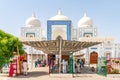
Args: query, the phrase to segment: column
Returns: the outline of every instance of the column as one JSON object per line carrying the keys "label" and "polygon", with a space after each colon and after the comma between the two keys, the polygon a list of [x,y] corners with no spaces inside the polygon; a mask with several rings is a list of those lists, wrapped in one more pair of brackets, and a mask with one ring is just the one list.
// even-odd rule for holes
{"label": "column", "polygon": [[59,41],[60,41],[59,52],[59,73],[61,73],[61,48],[62,42],[62,38],[60,36]]}

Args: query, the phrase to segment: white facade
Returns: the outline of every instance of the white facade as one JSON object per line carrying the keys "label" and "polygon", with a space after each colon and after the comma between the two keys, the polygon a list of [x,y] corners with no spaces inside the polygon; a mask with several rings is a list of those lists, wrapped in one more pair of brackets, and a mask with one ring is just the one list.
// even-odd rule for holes
{"label": "white facade", "polygon": [[[30,38],[33,39],[31,38],[36,38],[40,40],[46,40],[45,31],[46,30],[42,29],[41,25],[40,20],[36,18],[35,14],[34,13],[31,17],[26,20],[25,25],[24,27],[21,27],[21,38],[26,38],[26,37],[30,39]],[[28,63],[30,70],[34,65],[35,60],[40,59],[41,60],[47,58],[44,56],[48,56],[46,55],[42,52],[43,51],[37,50],[35,48],[25,45],[24,46],[24,50],[27,52],[28,56]]]}
{"label": "white facade", "polygon": [[[102,44],[95,46],[89,48],[89,54],[94,51],[98,53],[99,54],[98,58],[99,57],[103,56],[101,57],[107,57],[107,54],[111,53],[110,54],[111,58],[116,58],[120,57],[120,44],[116,44],[114,43],[114,39],[111,37],[103,36],[105,37],[99,37],[98,32],[98,28],[94,27],[93,20],[85,14],[84,15],[78,22],[78,27],[73,29],[72,33],[73,31],[72,39],[75,40],[79,40],[84,41],[82,40],[86,41],[85,40],[80,38],[86,38],[84,37],[91,38],[91,42],[92,40],[93,42],[97,40],[97,41],[101,41],[102,43]],[[83,53],[86,53],[86,50],[83,50]]]}
{"label": "white facade", "polygon": [[[83,41],[88,40],[83,38],[88,38],[92,40],[90,41],[94,41],[93,42],[97,40],[98,41],[103,41],[101,42],[103,43],[96,46],[90,47],[87,49],[83,49],[85,50],[79,51],[86,54],[86,59],[89,55],[88,56],[88,52],[89,54],[94,51],[98,53],[99,56],[97,57],[106,56],[107,56],[108,53],[110,53],[111,57],[120,57],[120,44],[114,44],[114,39],[111,37],[105,37],[105,36],[100,38],[98,34],[98,28],[94,26],[93,21],[90,17],[88,17],[86,13],[85,13],[83,17],[78,21],[78,25],[77,27],[73,27],[73,25],[70,26],[72,26],[70,30],[71,30],[71,40],[79,40]],[[21,37],[34,37],[32,38],[36,37],[40,38],[42,40],[47,40],[47,37],[50,37],[45,35],[47,34],[46,33],[48,32],[44,32],[47,30],[42,29],[41,24],[39,20],[39,19],[36,18],[35,14],[27,20],[25,24],[26,24],[24,28],[23,26],[21,29]],[[65,39],[67,39],[67,30],[66,25],[62,25],[62,27],[59,25],[52,25],[52,33],[51,33],[53,41],[59,34],[60,35]],[[63,15],[61,11],[62,10],[59,10],[57,15],[50,18],[49,20],[52,21],[73,21],[68,18],[68,17]],[[32,54],[32,50],[31,52],[27,52],[31,54]],[[38,54],[40,54],[39,52]]]}
{"label": "white facade", "polygon": [[42,41],[42,39],[46,39],[44,28],[43,30],[41,26],[40,20],[36,18],[35,14],[34,13],[31,17],[26,20],[25,25],[24,27],[21,27],[21,37],[28,37],[35,38],[33,37],[38,38],[40,38]]}

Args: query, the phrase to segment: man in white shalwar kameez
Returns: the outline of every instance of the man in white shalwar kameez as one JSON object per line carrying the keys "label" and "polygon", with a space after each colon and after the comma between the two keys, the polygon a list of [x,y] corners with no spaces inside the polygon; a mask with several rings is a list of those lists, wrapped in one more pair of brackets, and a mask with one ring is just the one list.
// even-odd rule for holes
{"label": "man in white shalwar kameez", "polygon": [[66,63],[64,59],[63,62],[63,73],[66,73]]}
{"label": "man in white shalwar kameez", "polygon": [[25,60],[23,60],[23,73],[26,77],[27,73],[27,61]]}

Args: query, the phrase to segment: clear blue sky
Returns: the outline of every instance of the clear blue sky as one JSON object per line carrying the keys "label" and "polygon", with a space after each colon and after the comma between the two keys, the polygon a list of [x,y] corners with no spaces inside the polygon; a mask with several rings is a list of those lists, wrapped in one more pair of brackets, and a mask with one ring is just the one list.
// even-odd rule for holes
{"label": "clear blue sky", "polygon": [[61,8],[62,11],[64,15],[69,17],[72,21],[74,26],[78,27],[77,26],[78,21],[80,20],[84,13],[85,12],[86,12],[88,16],[92,18],[94,22],[94,25],[97,26],[98,30],[99,36],[110,36],[114,37],[116,43],[120,42],[120,34],[119,36],[120,30],[120,0],[0,0],[0,29],[1,29],[16,36],[20,36],[20,28],[24,26],[25,25],[25,21],[31,16],[33,12],[35,12],[37,17],[40,19],[42,27],[46,28],[47,26],[46,24],[48,19],[51,17],[56,15],[59,8]]}

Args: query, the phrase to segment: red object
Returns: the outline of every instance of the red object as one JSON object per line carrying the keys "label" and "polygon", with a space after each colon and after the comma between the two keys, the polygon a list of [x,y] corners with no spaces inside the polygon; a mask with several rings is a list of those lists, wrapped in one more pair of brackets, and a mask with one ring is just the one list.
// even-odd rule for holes
{"label": "red object", "polygon": [[44,65],[46,65],[46,58],[44,61]]}
{"label": "red object", "polygon": [[22,56],[19,57],[21,61],[25,58]]}
{"label": "red object", "polygon": [[14,68],[12,63],[10,63],[10,68],[9,73],[9,77],[12,77],[14,72]]}
{"label": "red object", "polygon": [[98,60],[98,53],[93,51],[94,52],[90,53],[90,64],[97,64]]}
{"label": "red object", "polygon": [[108,67],[108,73],[111,73],[111,68],[109,64]]}
{"label": "red object", "polygon": [[17,60],[19,59],[13,59],[14,62],[12,64],[14,68],[14,71],[15,75],[18,75],[18,71],[17,64],[18,66]]}
{"label": "red object", "polygon": [[108,62],[107,66],[108,70],[108,73],[112,73],[111,72],[112,65],[111,67],[111,60],[109,56],[107,62]]}

